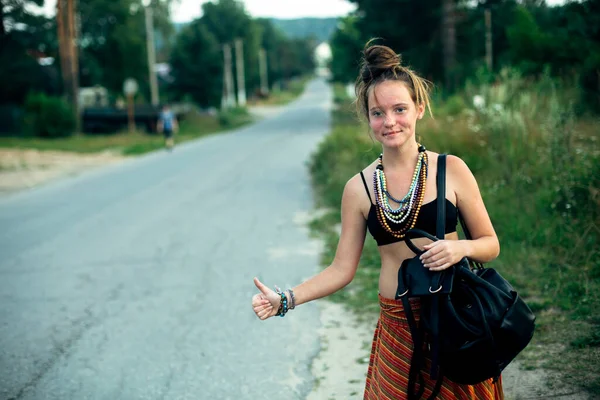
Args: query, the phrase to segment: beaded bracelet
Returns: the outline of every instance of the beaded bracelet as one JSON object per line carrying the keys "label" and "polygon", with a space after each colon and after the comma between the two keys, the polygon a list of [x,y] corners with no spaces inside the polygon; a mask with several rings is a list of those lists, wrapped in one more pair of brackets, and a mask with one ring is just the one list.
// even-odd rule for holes
{"label": "beaded bracelet", "polygon": [[288,302],[287,297],[284,292],[283,292],[277,287],[275,287],[276,291],[276,293],[280,295],[281,299],[280,298],[280,303],[276,316],[284,317],[288,310]]}

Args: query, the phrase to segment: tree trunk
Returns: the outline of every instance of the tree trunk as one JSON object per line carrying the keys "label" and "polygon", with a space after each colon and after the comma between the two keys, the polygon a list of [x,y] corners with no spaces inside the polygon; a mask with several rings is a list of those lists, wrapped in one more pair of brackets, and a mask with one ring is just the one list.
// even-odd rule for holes
{"label": "tree trunk", "polygon": [[5,27],[4,24],[4,12],[3,7],[4,7],[1,3],[0,5],[0,37],[3,37],[6,33]]}
{"label": "tree trunk", "polygon": [[75,0],[57,0],[57,26],[59,45],[59,53],[61,61],[61,66],[63,82],[63,89],[69,102],[73,109],[77,123],[77,129],[80,126],[78,100],[79,82],[78,69],[79,71],[78,60],[77,37],[77,32],[75,20],[76,7]]}
{"label": "tree trunk", "polygon": [[455,0],[442,0],[442,30],[441,28],[442,38],[443,54],[444,82],[447,89],[452,90],[457,86],[456,61],[456,38],[455,5]]}

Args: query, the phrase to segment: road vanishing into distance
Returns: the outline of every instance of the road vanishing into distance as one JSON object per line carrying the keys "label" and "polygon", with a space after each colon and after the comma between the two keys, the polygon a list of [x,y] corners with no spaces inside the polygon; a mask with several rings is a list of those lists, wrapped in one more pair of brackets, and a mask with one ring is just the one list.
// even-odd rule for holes
{"label": "road vanishing into distance", "polygon": [[313,204],[306,161],[330,127],[331,91],[324,81],[312,80],[302,97],[276,114],[245,128],[178,145],[172,153],[161,151],[0,198],[0,400],[43,399],[304,399],[314,384],[309,365],[318,352],[319,309],[313,304],[303,305],[285,317],[260,322],[251,310],[251,296],[257,292],[251,279],[258,275],[266,285],[287,288],[318,272],[319,244],[309,238],[306,221]]}

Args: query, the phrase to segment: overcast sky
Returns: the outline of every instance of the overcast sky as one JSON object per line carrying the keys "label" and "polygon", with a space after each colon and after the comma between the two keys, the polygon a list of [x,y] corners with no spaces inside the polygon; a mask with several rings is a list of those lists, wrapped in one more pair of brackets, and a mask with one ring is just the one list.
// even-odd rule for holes
{"label": "overcast sky", "polygon": [[[355,9],[355,5],[345,0],[244,0],[245,7],[249,14],[254,17],[270,17],[287,19],[291,18],[314,17],[333,17],[344,16]],[[180,0],[178,5],[174,7],[172,15],[174,21],[179,22],[188,22],[200,16],[201,10],[201,5],[209,0]],[[44,10],[47,15],[55,15],[56,0],[45,0]],[[547,4],[553,5],[565,3],[566,0],[546,0]]]}
{"label": "overcast sky", "polygon": [[[355,9],[355,5],[345,0],[244,0],[245,7],[249,14],[255,17],[293,18],[312,17],[335,17],[342,16],[347,14]],[[180,5],[173,10],[173,20],[179,22],[189,21],[200,16],[201,4],[207,2],[206,0],[181,0]]]}

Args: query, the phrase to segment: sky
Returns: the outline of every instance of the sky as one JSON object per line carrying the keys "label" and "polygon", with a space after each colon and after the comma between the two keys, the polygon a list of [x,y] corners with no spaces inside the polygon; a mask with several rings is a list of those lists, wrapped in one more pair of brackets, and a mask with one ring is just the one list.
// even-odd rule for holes
{"label": "sky", "polygon": [[[292,18],[313,17],[336,17],[346,15],[355,9],[355,5],[345,0],[244,0],[246,10],[252,17],[270,17],[288,19]],[[173,10],[173,20],[177,22],[186,22],[191,20],[200,16],[201,8],[201,4],[206,2],[206,0],[180,0],[180,5]]]}
{"label": "sky", "polygon": [[[286,19],[308,17],[333,17],[344,16],[355,9],[355,5],[346,0],[244,0],[243,2],[248,13],[254,17],[270,17]],[[201,4],[210,0],[179,0],[179,4],[172,9],[172,19],[176,22],[188,22],[200,16],[201,14]],[[46,15],[55,15],[56,0],[45,0],[45,4],[43,10]],[[547,4],[552,5],[563,4],[566,0],[546,0]]]}

